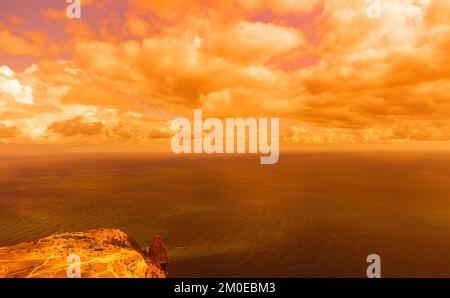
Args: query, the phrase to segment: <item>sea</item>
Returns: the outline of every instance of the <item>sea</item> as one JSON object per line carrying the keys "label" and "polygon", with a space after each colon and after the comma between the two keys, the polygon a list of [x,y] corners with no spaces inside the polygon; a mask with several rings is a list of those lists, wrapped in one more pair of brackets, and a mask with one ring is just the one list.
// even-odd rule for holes
{"label": "sea", "polygon": [[382,277],[450,277],[450,151],[358,151],[293,152],[282,154],[276,165],[260,165],[258,155],[233,156],[175,155],[124,153],[61,154],[32,156],[0,155],[0,246],[8,246],[62,232],[84,231],[99,228],[117,228],[132,236],[142,248],[148,245],[156,235],[161,235],[169,251],[169,277],[364,277],[368,266],[367,255],[376,254],[380,256]]}

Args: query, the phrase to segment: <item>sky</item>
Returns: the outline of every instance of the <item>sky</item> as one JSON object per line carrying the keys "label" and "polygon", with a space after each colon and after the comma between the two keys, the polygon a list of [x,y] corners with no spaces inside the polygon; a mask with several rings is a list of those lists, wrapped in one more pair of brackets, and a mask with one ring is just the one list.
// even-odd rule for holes
{"label": "sky", "polygon": [[192,117],[194,109],[202,109],[205,117],[279,117],[281,122],[280,135],[282,148],[298,148],[311,145],[333,146],[353,144],[387,146],[394,144],[424,144],[428,146],[449,145],[450,138],[450,2],[438,0],[381,0],[381,18],[369,18],[366,11],[371,4],[364,0],[227,0],[180,0],[81,0],[81,19],[71,19],[66,16],[66,0],[0,0],[0,145],[75,146],[79,148],[120,148],[124,146],[170,151],[171,120],[178,117]]}

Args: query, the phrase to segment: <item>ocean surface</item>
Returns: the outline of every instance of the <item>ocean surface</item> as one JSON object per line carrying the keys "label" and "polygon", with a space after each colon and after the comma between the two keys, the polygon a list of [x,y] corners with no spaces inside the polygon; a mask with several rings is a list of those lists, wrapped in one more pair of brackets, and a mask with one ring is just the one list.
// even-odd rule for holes
{"label": "ocean surface", "polygon": [[366,257],[370,254],[381,255],[382,276],[450,276],[450,152],[362,152],[333,152],[282,154],[277,165],[260,165],[258,156],[177,157],[135,154],[83,154],[31,157],[0,156],[0,246],[10,245],[60,232],[81,231],[96,228],[118,228],[135,238],[143,248],[157,234],[161,234],[168,247],[170,259],[169,268],[170,277],[334,277],[365,276],[367,266]]}

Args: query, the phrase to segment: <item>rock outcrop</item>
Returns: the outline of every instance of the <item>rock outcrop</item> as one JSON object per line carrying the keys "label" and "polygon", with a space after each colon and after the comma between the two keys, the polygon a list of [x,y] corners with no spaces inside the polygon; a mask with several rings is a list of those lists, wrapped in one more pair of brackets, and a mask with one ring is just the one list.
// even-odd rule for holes
{"label": "rock outcrop", "polygon": [[147,246],[143,252],[147,260],[157,265],[158,266],[167,273],[168,256],[166,247],[162,240],[162,239],[158,234],[148,248]]}
{"label": "rock outcrop", "polygon": [[112,229],[99,229],[86,232],[68,233],[59,234],[9,247],[0,248],[0,277],[13,278],[65,278],[70,277],[93,278],[163,278],[167,276],[165,269],[153,261],[154,255],[150,256],[142,251],[133,238],[118,230]]}

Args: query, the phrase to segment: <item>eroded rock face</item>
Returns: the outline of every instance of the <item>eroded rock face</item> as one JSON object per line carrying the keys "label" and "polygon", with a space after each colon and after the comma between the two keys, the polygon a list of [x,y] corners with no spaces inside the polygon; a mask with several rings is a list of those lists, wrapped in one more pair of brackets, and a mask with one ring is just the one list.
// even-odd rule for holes
{"label": "eroded rock face", "polygon": [[157,235],[149,246],[144,249],[144,256],[151,262],[159,267],[167,273],[168,256],[167,249],[162,239],[159,235]]}
{"label": "eroded rock face", "polygon": [[70,272],[78,272],[74,267],[73,258],[68,262],[68,256],[79,256],[79,272],[82,278],[162,278],[166,277],[166,272],[160,268],[160,264],[156,264],[143,253],[135,241],[123,232],[113,229],[99,229],[86,232],[70,233],[59,234],[33,241],[23,243],[9,247],[0,248],[0,277],[37,278],[67,278],[68,267]]}

